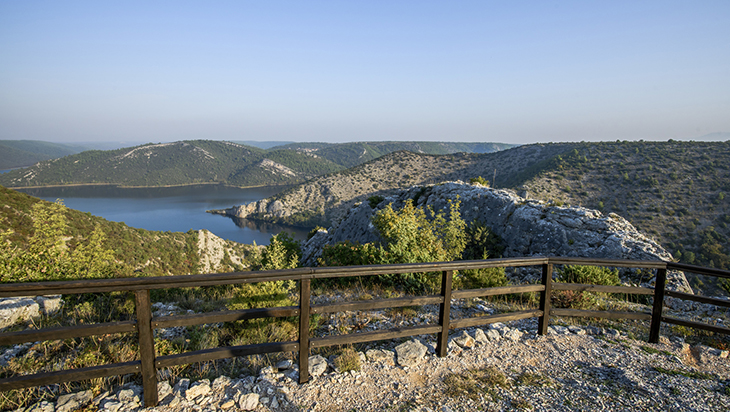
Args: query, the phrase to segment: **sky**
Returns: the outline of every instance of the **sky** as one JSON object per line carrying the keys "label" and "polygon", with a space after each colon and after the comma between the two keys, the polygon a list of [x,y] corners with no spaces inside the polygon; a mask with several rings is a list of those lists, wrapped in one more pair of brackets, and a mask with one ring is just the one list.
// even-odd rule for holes
{"label": "sky", "polygon": [[711,133],[730,132],[730,1],[341,1],[269,1],[0,1],[0,139],[27,139],[60,142],[165,142],[191,139],[337,142],[394,140],[502,142],[520,144],[539,142],[696,139]]}

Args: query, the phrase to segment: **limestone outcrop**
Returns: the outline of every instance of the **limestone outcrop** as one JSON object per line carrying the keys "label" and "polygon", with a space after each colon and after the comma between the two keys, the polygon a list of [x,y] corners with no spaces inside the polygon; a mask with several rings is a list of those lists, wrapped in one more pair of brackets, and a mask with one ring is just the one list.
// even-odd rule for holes
{"label": "limestone outcrop", "polygon": [[[315,264],[323,246],[347,240],[363,243],[378,241],[378,233],[369,221],[378,210],[392,203],[395,209],[402,207],[408,199],[413,199],[417,206],[431,206],[435,210],[448,211],[449,201],[461,201],[460,212],[467,223],[481,221],[505,241],[504,257],[547,256],[584,257],[642,260],[672,260],[672,255],[656,242],[638,231],[629,221],[613,213],[605,215],[601,211],[579,207],[559,207],[537,200],[523,198],[510,191],[490,189],[486,187],[458,182],[446,182],[436,185],[411,187],[385,199],[373,209],[368,202],[363,202],[349,210],[342,220],[327,231],[320,231],[303,245],[303,262],[307,265]],[[669,273],[668,287],[678,290],[692,291],[682,272]],[[627,277],[634,283],[651,284],[653,280]],[[626,273],[637,275],[636,271]]]}

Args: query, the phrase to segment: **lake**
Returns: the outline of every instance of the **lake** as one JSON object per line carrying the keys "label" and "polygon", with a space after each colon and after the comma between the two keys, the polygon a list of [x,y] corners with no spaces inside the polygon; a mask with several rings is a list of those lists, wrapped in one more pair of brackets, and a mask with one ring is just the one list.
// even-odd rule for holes
{"label": "lake", "polygon": [[222,209],[266,198],[285,189],[281,187],[248,188],[244,189],[219,185],[197,185],[190,186],[163,188],[120,188],[113,186],[85,186],[21,189],[20,191],[45,200],[54,201],[61,198],[67,207],[99,216],[111,221],[122,222],[132,227],[158,231],[172,231],[185,232],[191,229],[195,230],[206,229],[222,238],[242,243],[251,244],[267,245],[272,235],[285,231],[293,233],[296,239],[306,239],[308,229],[271,224],[206,213],[209,209]]}

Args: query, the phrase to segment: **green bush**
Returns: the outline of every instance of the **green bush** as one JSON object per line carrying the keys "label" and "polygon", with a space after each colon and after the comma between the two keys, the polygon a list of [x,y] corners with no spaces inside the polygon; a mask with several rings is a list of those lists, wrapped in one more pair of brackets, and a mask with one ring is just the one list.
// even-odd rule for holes
{"label": "green bush", "polygon": [[[593,266],[569,265],[558,270],[557,275],[557,281],[564,283],[572,283],[596,285],[620,285],[620,280],[617,269],[611,270],[607,268]],[[599,298],[607,294],[588,292],[565,290],[567,291],[554,291],[552,298],[552,306],[559,308],[564,308],[585,309],[594,307],[599,303]]]}
{"label": "green bush", "polygon": [[469,181],[470,184],[478,184],[486,187],[490,187],[489,181],[480,176],[476,178],[470,178]]}
{"label": "green bush", "polygon": [[368,198],[369,206],[373,209],[375,209],[382,201],[383,203],[384,198],[383,196],[372,196]]}
{"label": "green bush", "polygon": [[285,232],[281,232],[271,238],[270,244],[266,246],[262,253],[260,263],[258,269],[263,270],[290,269],[300,266],[301,252],[300,242],[294,239],[293,236]]}

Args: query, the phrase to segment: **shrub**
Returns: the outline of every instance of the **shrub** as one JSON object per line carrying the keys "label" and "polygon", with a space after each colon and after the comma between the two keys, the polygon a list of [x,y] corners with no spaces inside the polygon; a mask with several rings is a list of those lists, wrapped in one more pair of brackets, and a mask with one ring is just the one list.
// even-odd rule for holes
{"label": "shrub", "polygon": [[[558,270],[557,277],[559,282],[598,285],[620,285],[620,280],[617,269],[611,270],[607,268],[593,266],[569,265]],[[566,290],[567,291],[554,291],[552,299],[552,305],[558,308],[566,308],[583,309],[595,307],[598,302],[598,297],[605,295],[601,293],[586,292]]]}
{"label": "shrub", "polygon": [[470,184],[477,184],[486,187],[490,187],[490,186],[489,182],[485,179],[482,177],[480,176],[476,178],[470,178],[469,181]]}
{"label": "shrub", "polygon": [[351,371],[359,371],[361,367],[360,357],[358,353],[351,347],[346,347],[341,353],[334,361],[334,366],[338,369],[340,373]]}
{"label": "shrub", "polygon": [[375,209],[380,203],[384,201],[384,197],[382,196],[372,196],[368,198],[368,200],[369,206],[373,209]]}
{"label": "shrub", "polygon": [[300,242],[294,239],[293,236],[285,232],[281,232],[271,238],[270,244],[266,246],[261,256],[260,269],[263,270],[288,269],[295,268],[300,265],[301,253]]}

